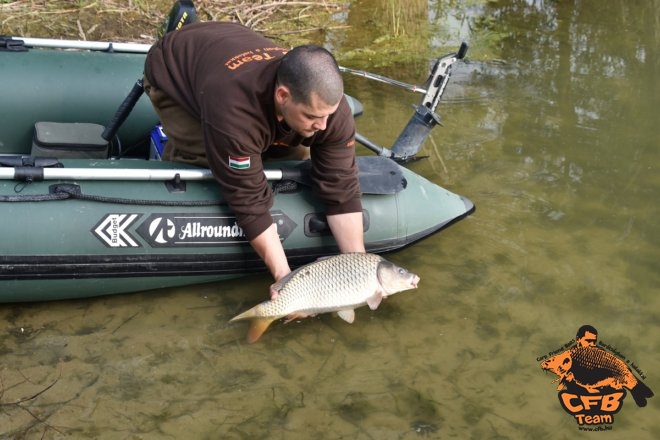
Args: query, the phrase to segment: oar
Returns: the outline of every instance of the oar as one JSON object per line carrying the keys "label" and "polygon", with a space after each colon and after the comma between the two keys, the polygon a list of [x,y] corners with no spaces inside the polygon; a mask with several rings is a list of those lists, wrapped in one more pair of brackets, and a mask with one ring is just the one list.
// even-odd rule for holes
{"label": "oar", "polygon": [[[48,180],[127,180],[135,181],[168,180],[174,179],[178,175],[181,180],[208,180],[213,178],[211,171],[207,169],[142,169],[110,168],[50,168],[28,167],[1,167],[0,172],[0,180],[31,180],[35,181]],[[266,175],[269,180],[278,180],[275,174],[269,172],[274,170],[267,170]]]}
{"label": "oar", "polygon": [[67,40],[40,38],[10,37],[14,42],[23,41],[24,46],[44,48],[70,49],[91,50],[112,52],[147,53],[151,47],[151,44],[133,43],[110,42],[71,40]]}
{"label": "oar", "polygon": [[[108,181],[167,181],[175,179],[186,181],[210,180],[214,177],[211,171],[203,168],[195,169],[103,168],[67,168],[23,166],[0,167],[0,180],[34,181],[51,180]],[[401,169],[395,162],[383,157],[361,156],[357,158],[361,192],[369,194],[394,194],[404,189],[405,181]],[[292,180],[305,185],[311,185],[309,174],[311,167],[311,161],[302,161],[296,165],[275,169],[265,169],[264,173],[268,181]]]}
{"label": "oar", "polygon": [[[130,114],[137,102],[144,92],[143,85],[143,79],[139,78],[136,82],[127,96],[116,111],[113,117],[106,127],[101,136],[105,140],[110,141],[113,139],[120,127]],[[188,24],[196,22],[197,16],[196,8],[191,0],[179,0],[175,2],[169,14],[163,27],[163,35],[177,30]]]}

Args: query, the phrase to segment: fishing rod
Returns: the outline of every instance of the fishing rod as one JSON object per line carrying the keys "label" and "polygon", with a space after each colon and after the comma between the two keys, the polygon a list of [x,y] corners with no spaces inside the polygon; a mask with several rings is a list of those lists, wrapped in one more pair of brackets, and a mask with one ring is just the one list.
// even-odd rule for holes
{"label": "fishing rod", "polygon": [[339,70],[344,73],[349,73],[353,75],[358,76],[377,81],[400,87],[413,92],[426,93],[427,89],[419,86],[410,84],[397,80],[388,77],[373,73],[362,70],[358,70],[345,67],[339,65]]}

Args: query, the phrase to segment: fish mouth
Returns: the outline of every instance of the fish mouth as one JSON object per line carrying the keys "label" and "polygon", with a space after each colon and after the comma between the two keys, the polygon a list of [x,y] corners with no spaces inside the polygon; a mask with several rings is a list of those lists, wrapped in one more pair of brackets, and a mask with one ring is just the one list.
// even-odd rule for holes
{"label": "fish mouth", "polygon": [[413,288],[417,288],[420,280],[419,276],[416,275],[412,278],[411,283],[411,284]]}

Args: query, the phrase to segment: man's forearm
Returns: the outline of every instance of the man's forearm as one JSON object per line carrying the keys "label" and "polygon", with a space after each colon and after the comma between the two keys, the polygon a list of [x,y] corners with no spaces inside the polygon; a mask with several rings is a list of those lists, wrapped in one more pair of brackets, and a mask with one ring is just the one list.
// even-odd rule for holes
{"label": "man's forearm", "polygon": [[290,268],[285,254],[278,235],[276,226],[274,223],[249,243],[251,245],[267,266],[273,277],[277,281],[289,273],[290,273]]}
{"label": "man's forearm", "polygon": [[338,214],[327,216],[328,224],[342,253],[353,252],[365,252],[363,226],[363,217],[362,212],[356,212],[352,213]]}

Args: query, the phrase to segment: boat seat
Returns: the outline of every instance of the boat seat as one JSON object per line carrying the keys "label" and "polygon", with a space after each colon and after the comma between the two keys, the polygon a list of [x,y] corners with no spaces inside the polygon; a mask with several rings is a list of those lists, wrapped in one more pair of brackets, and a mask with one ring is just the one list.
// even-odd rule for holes
{"label": "boat seat", "polygon": [[83,123],[35,122],[31,156],[38,156],[64,158],[84,158],[103,159],[108,158],[109,142],[101,137],[105,127],[99,124]]}

